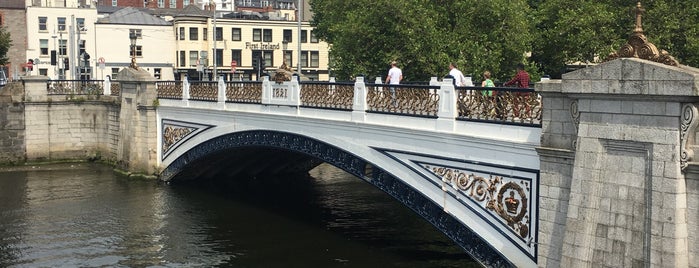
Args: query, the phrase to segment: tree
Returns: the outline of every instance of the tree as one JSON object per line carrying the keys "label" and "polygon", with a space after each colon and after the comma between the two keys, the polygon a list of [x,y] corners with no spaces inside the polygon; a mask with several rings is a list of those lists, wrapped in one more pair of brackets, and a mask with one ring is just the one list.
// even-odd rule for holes
{"label": "tree", "polygon": [[10,48],[12,44],[12,40],[10,34],[5,28],[6,27],[0,27],[0,65],[6,65],[9,60],[7,55]]}
{"label": "tree", "polygon": [[516,63],[525,62],[525,53],[531,50],[530,44],[532,40],[531,25],[527,17],[530,8],[525,0],[516,0],[509,1],[501,0],[485,1],[473,0],[440,0],[436,1],[424,0],[362,0],[350,1],[328,0],[314,0],[310,2],[314,12],[313,23],[317,36],[331,44],[331,67],[334,75],[340,79],[348,79],[362,73],[371,77],[384,77],[391,61],[396,60],[402,69],[406,81],[426,81],[433,76],[442,77],[448,73],[448,63],[455,62],[465,74],[472,73],[478,80],[482,71],[489,70],[498,77],[509,77],[513,72],[513,67]]}
{"label": "tree", "polygon": [[[578,1],[556,0],[536,1],[537,7],[534,13],[534,20],[538,36],[533,44],[532,59],[544,73],[557,77],[565,72],[565,65],[576,62],[587,63],[598,63],[605,59],[608,54],[617,50],[625,43],[633,30],[635,21],[634,1],[614,0],[584,0]],[[655,0],[644,3],[643,29],[650,42],[654,44],[660,49],[666,50],[683,64],[695,66],[699,65],[699,30],[696,26],[699,22],[699,2],[679,0]]]}

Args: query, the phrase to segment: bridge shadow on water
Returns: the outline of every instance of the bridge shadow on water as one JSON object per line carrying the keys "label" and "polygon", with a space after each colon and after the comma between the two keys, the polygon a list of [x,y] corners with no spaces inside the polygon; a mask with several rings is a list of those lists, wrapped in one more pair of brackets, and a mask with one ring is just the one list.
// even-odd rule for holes
{"label": "bridge shadow on water", "polygon": [[[270,241],[258,241],[266,245],[288,244],[282,247],[299,247],[303,253],[294,253],[293,261],[281,263],[277,260],[250,257],[247,261],[243,257],[240,263],[247,267],[482,267],[457,245],[425,220],[387,194],[358,178],[328,164],[322,164],[317,160],[292,153],[273,150],[221,152],[190,166],[188,170],[178,175],[179,179],[171,186],[199,195],[212,195],[223,200],[251,207],[255,213],[223,210],[237,221],[250,221],[258,212],[275,215],[275,220],[263,224],[264,230],[249,230],[253,232],[265,232],[258,239],[270,239]],[[289,226],[303,225],[301,229]]]}

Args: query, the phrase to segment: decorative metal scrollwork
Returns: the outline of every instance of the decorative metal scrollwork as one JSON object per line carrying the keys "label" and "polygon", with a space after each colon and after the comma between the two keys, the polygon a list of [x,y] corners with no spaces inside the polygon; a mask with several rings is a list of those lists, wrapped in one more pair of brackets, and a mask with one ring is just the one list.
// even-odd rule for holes
{"label": "decorative metal scrollwork", "polygon": [[463,119],[494,121],[506,121],[525,124],[540,124],[541,120],[542,108],[541,98],[536,92],[504,90],[486,90],[486,88],[474,87],[474,89],[457,89],[458,96],[457,97],[458,118]]}
{"label": "decorative metal scrollwork", "polygon": [[178,99],[182,98],[183,91],[182,86],[182,81],[156,81],[156,87],[158,95],[158,98]]}
{"label": "decorative metal scrollwork", "polygon": [[414,87],[397,85],[389,85],[387,86],[379,85],[367,87],[367,104],[370,111],[392,113],[428,116],[436,116],[437,112],[439,97],[437,93],[437,88]]}
{"label": "decorative metal scrollwork", "polygon": [[195,130],[197,128],[169,125],[168,125],[163,128],[162,145],[162,153],[164,154],[169,151],[172,146],[184,138]]}
{"label": "decorative metal scrollwork", "polygon": [[195,100],[216,101],[218,97],[218,86],[217,82],[190,82],[190,99]]}
{"label": "decorative metal scrollwork", "polygon": [[238,82],[226,82],[226,99],[231,102],[248,103],[261,103],[262,89],[262,82],[246,82],[240,81]]}
{"label": "decorative metal scrollwork", "polygon": [[343,84],[339,83],[303,83],[301,86],[301,99],[302,105],[310,107],[345,109],[351,109],[354,96],[354,84],[346,83]]}
{"label": "decorative metal scrollwork", "polygon": [[693,103],[683,104],[682,110],[681,123],[680,135],[681,139],[680,154],[680,166],[682,171],[684,172],[687,166],[689,161],[693,160],[694,154],[694,150],[689,146],[693,144],[693,138],[695,135],[696,128],[699,121],[697,117],[699,114],[697,107]]}
{"label": "decorative metal scrollwork", "polygon": [[528,209],[531,196],[531,191],[529,182],[522,180],[511,179],[500,176],[495,176],[491,175],[487,178],[455,169],[428,165],[423,165],[423,167],[442,179],[442,181],[450,185],[461,192],[472,200],[478,203],[484,208],[493,212],[516,234],[520,237],[525,240],[530,238],[530,229],[529,227],[530,217]]}

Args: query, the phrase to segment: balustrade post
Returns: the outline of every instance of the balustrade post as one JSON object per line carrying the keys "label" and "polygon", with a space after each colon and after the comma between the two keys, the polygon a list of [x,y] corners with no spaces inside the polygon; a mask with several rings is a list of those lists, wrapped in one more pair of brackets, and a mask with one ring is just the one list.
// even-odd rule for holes
{"label": "balustrade post", "polygon": [[298,78],[300,77],[296,76],[292,76],[291,80],[289,83],[289,105],[298,107],[301,105],[300,94],[301,89],[300,86]]}
{"label": "balustrade post", "polygon": [[262,79],[262,91],[261,104],[271,104],[271,100],[272,92],[273,91],[271,83],[269,81],[269,77],[267,76],[263,76]]}
{"label": "balustrade post", "polygon": [[190,84],[186,75],[185,77],[182,84],[182,91],[183,89],[182,96],[182,100],[184,101],[188,101],[190,97]]}
{"label": "balustrade post", "polygon": [[367,91],[366,86],[364,82],[364,77],[356,77],[354,88],[353,106],[352,117],[352,121],[359,122],[364,122],[365,120],[367,105]]}
{"label": "balustrade post", "polygon": [[[381,77],[376,77],[374,84],[381,84],[383,83],[381,79]],[[363,77],[362,78],[363,80]]]}
{"label": "balustrade post", "polygon": [[442,82],[438,91],[439,97],[438,111],[437,114],[438,117],[436,126],[437,130],[448,131],[454,131],[455,127],[455,120],[458,114],[457,105],[457,97],[456,90],[453,83],[452,79],[444,79],[444,81]]}
{"label": "balustrade post", "polygon": [[217,88],[218,86],[218,103],[225,103],[226,99],[226,84],[222,78],[220,79],[218,79]]}
{"label": "balustrade post", "polygon": [[438,77],[431,77],[430,82],[429,80],[429,85],[432,86],[439,86],[440,84],[439,79],[438,81]]}
{"label": "balustrade post", "polygon": [[107,76],[103,83],[103,95],[108,96],[112,95],[111,94],[111,80],[110,76]]}

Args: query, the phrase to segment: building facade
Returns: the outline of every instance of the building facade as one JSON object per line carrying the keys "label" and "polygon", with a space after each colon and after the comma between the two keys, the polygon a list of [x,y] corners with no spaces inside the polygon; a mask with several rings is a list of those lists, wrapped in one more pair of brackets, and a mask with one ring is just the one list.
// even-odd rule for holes
{"label": "building facade", "polygon": [[[174,64],[175,60],[174,53],[175,48],[174,35],[172,29],[172,23],[146,13],[134,8],[127,7],[98,20],[95,25],[96,32],[95,39],[96,54],[94,58],[96,69],[94,73],[98,79],[105,79],[108,74],[113,79],[118,79],[117,74],[121,69],[130,65],[131,55],[135,53],[136,61],[139,67],[147,71],[157,79],[168,80],[174,80]],[[131,51],[130,36],[133,32],[137,38],[135,48]]]}
{"label": "building facade", "polygon": [[26,7],[27,17],[26,23],[27,33],[26,57],[34,60],[34,66],[31,75],[43,75],[53,79],[71,79],[92,78],[92,60],[85,60],[86,55],[95,56],[95,23],[97,19],[97,11],[93,8],[62,8],[40,7]]}
{"label": "building facade", "polygon": [[[301,74],[311,80],[325,80],[329,79],[328,70],[328,44],[319,40],[313,35],[311,25],[306,22],[302,23],[300,35],[297,22],[289,21],[253,20],[217,18],[215,27],[212,17],[184,15],[174,17],[173,25],[176,42],[176,78],[181,79],[186,75],[195,80],[206,80],[211,79],[215,68],[218,75],[233,80],[254,80],[264,73],[273,72],[284,63],[296,73],[299,60],[302,68]],[[301,45],[300,54],[298,48],[299,40]],[[217,34],[214,42],[214,30]]]}

